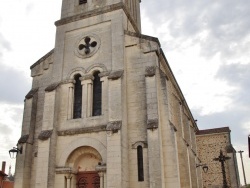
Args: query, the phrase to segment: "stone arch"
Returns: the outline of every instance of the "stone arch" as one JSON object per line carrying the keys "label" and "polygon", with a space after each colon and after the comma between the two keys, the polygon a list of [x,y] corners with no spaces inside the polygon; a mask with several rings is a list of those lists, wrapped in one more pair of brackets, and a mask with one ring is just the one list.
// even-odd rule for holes
{"label": "stone arch", "polygon": [[105,65],[103,64],[96,64],[92,65],[86,69],[86,71],[88,74],[92,74],[97,71],[102,72],[107,72],[107,69]]}
{"label": "stone arch", "polygon": [[75,75],[80,74],[82,76],[86,73],[85,69],[80,67],[78,67],[74,69],[68,74],[67,78],[73,80]]}
{"label": "stone arch", "polygon": [[106,148],[103,143],[93,138],[86,137],[84,138],[78,138],[75,140],[69,143],[67,147],[66,146],[60,157],[58,162],[58,166],[65,166],[67,163],[70,156],[76,149],[86,146],[92,147],[93,148],[99,153],[103,163],[106,163],[107,159],[106,152]]}
{"label": "stone arch", "polygon": [[88,146],[81,146],[83,147],[76,148],[69,156],[66,162],[66,165],[64,166],[70,167],[75,171],[85,171],[83,172],[91,171],[95,171],[96,166],[102,162],[102,158],[100,154],[95,148]]}
{"label": "stone arch", "polygon": [[133,144],[132,145],[132,149],[137,149],[138,146],[142,146],[142,148],[147,148],[148,147],[147,142],[143,141],[138,141]]}

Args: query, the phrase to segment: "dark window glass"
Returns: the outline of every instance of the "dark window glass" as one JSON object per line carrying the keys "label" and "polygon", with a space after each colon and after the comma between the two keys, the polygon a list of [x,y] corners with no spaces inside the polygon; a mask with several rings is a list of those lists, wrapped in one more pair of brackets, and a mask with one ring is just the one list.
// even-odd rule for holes
{"label": "dark window glass", "polygon": [[79,5],[86,3],[87,3],[87,0],[79,0]]}
{"label": "dark window glass", "polygon": [[102,83],[99,76],[97,75],[101,72],[95,72],[93,76],[94,76],[93,87],[93,110],[92,114],[93,116],[97,116],[101,115],[102,111]]}
{"label": "dark window glass", "polygon": [[82,108],[82,87],[80,79],[81,75],[79,75],[79,74],[75,76],[75,80],[74,95],[74,106],[73,117],[74,119],[81,118]]}
{"label": "dark window glass", "polygon": [[138,173],[138,181],[144,181],[144,177],[143,162],[143,150],[142,146],[138,146],[137,149],[137,157]]}

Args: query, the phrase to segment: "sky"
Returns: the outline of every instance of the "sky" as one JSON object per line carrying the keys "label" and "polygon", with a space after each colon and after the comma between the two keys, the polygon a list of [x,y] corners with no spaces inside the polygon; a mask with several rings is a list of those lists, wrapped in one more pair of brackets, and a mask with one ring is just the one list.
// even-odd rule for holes
{"label": "sky", "polygon": [[[231,130],[231,140],[236,151],[243,150],[243,159],[248,183],[250,183],[250,159],[248,158],[247,137],[250,133],[250,31],[250,21],[249,17],[250,7],[250,1],[242,0],[157,0],[142,0],[141,5],[142,33],[146,35],[157,37],[188,104],[198,125],[199,129],[207,129],[228,126]],[[0,128],[0,162],[6,160],[8,167],[11,163],[13,173],[15,162],[9,158],[8,150],[15,146],[21,133],[23,106],[24,97],[31,88],[30,66],[54,47],[55,35],[56,28],[54,22],[60,19],[61,0],[19,0],[15,1],[1,0],[0,5]],[[244,183],[242,175],[241,162],[237,153],[241,183]]]}

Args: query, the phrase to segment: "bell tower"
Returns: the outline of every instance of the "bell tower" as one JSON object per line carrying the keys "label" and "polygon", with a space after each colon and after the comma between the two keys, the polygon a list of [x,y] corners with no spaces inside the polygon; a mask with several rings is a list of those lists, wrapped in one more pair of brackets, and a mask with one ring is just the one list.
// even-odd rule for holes
{"label": "bell tower", "polygon": [[63,0],[62,6],[61,17],[63,19],[65,19],[74,16],[84,17],[88,15],[90,16],[94,14],[102,14],[108,11],[111,11],[110,8],[114,10],[120,8],[124,9],[125,12],[134,27],[136,27],[136,31],[140,32],[141,31],[140,12],[140,4],[141,0]]}

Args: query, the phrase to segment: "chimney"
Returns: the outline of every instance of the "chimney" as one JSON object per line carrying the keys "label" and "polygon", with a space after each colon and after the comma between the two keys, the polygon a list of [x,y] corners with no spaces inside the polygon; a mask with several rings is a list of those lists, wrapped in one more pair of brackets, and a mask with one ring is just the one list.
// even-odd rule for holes
{"label": "chimney", "polygon": [[5,169],[6,163],[4,160],[2,163],[2,172],[5,173]]}

